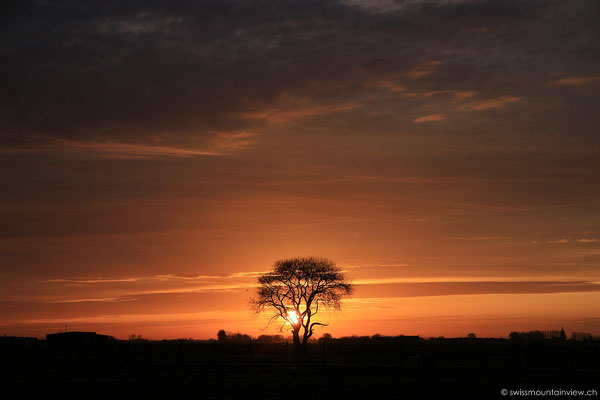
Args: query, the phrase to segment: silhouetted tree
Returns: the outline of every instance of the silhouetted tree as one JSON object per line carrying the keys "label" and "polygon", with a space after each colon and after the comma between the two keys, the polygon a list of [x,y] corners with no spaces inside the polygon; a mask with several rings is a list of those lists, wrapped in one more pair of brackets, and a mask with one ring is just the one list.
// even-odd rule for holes
{"label": "silhouetted tree", "polygon": [[250,335],[239,333],[234,333],[229,335],[228,336],[228,340],[235,343],[246,343],[251,341],[252,339]]}
{"label": "silhouetted tree", "polygon": [[476,338],[476,334],[474,333],[469,333],[467,336],[468,339],[474,339]]}
{"label": "silhouetted tree", "polygon": [[333,261],[323,258],[308,257],[310,258],[295,258],[276,261],[273,270],[258,277],[258,286],[256,295],[251,302],[256,313],[260,313],[268,310],[275,311],[269,322],[270,323],[280,318],[284,321],[281,328],[287,325],[290,327],[296,351],[307,350],[308,339],[313,335],[316,326],[325,326],[326,324],[314,321],[315,315],[324,308],[340,309],[342,297],[352,293],[353,287],[346,279],[343,273]]}
{"label": "silhouetted tree", "polygon": [[517,342],[521,341],[521,336],[519,333],[519,332],[514,331],[509,334],[509,340],[514,341],[512,342]]}
{"label": "silhouetted tree", "polygon": [[539,331],[542,333],[544,341],[545,340],[560,339],[561,335],[560,331],[556,330],[546,330],[544,331]]}
{"label": "silhouetted tree", "polygon": [[318,341],[321,342],[326,341],[328,341],[334,338],[332,336],[330,333],[323,333],[321,337]]}
{"label": "silhouetted tree", "polygon": [[584,340],[593,340],[594,338],[592,334],[588,332],[572,332],[571,335],[571,340],[575,340],[579,341]]}
{"label": "silhouetted tree", "polygon": [[261,335],[254,341],[261,343],[281,343],[285,341],[285,339],[280,335]]}
{"label": "silhouetted tree", "polygon": [[542,342],[545,338],[545,337],[544,333],[538,330],[533,330],[535,331],[530,331],[525,333],[526,340],[532,342]]}
{"label": "silhouetted tree", "polygon": [[544,332],[537,330],[533,331],[523,332],[511,332],[509,336],[509,340],[516,342],[543,342],[547,337]]}
{"label": "silhouetted tree", "polygon": [[218,331],[217,337],[218,341],[223,342],[227,340],[227,335],[225,330],[222,329]]}

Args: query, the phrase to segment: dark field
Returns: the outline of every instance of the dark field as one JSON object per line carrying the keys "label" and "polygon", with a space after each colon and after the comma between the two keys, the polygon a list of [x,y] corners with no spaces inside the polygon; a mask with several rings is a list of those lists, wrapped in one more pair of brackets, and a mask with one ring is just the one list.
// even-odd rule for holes
{"label": "dark field", "polygon": [[378,398],[382,399],[445,398],[503,398],[500,389],[575,389],[600,391],[600,346],[598,342],[548,341],[537,343],[513,343],[507,340],[491,339],[465,339],[421,340],[416,343],[406,343],[396,340],[337,340],[311,344],[309,354],[304,360],[295,360],[291,345],[283,343],[222,343],[211,341],[120,341],[96,348],[51,348],[45,341],[3,342],[1,349],[1,383],[5,394],[13,387],[17,394],[5,398],[90,398],[155,399],[248,398]]}

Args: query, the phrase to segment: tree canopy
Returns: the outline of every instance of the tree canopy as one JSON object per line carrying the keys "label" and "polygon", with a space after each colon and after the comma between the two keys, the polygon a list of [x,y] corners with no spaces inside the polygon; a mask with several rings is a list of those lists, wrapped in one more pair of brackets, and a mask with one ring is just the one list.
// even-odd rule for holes
{"label": "tree canopy", "polygon": [[353,292],[353,287],[347,280],[342,270],[332,261],[326,258],[308,257],[306,258],[294,258],[276,261],[272,270],[258,277],[258,286],[256,295],[251,302],[257,313],[273,311],[270,323],[278,320],[283,321],[282,327],[289,326],[297,349],[306,348],[307,341],[313,335],[315,327],[327,325],[315,320],[315,316],[323,309],[341,309],[341,298]]}

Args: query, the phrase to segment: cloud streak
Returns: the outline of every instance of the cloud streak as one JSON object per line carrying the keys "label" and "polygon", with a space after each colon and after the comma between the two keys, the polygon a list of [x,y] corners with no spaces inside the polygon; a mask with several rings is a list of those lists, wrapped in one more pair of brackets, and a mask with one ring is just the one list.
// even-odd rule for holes
{"label": "cloud streak", "polygon": [[428,115],[420,117],[414,119],[413,122],[417,123],[436,122],[440,122],[446,119],[446,115],[444,114],[430,114],[432,115]]}
{"label": "cloud streak", "polygon": [[596,84],[600,82],[600,76],[586,76],[582,77],[568,77],[559,79],[550,83],[549,86],[579,86],[591,84]]}
{"label": "cloud streak", "polygon": [[518,101],[522,98],[515,96],[500,96],[495,98],[479,101],[475,101],[464,104],[456,108],[457,111],[483,111],[487,110],[504,108],[505,106]]}

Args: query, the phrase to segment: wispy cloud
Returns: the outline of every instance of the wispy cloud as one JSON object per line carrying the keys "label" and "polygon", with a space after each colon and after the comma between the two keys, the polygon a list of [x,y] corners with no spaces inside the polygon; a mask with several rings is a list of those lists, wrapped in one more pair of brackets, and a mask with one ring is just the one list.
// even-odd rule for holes
{"label": "wispy cloud", "polygon": [[395,263],[393,264],[372,264],[352,265],[348,265],[344,266],[344,269],[349,270],[367,268],[389,268],[404,267],[408,267],[408,264],[404,263]]}
{"label": "wispy cloud", "polygon": [[499,236],[474,236],[470,237],[450,237],[449,240],[466,241],[481,241],[496,240],[509,239],[509,237]]}
{"label": "wispy cloud", "polygon": [[169,274],[157,275],[149,278],[149,279],[170,280],[209,280],[229,278],[235,279],[246,278],[252,278],[257,277],[264,273],[269,271],[252,271],[248,272],[236,272],[225,274],[214,275],[196,274]]}
{"label": "wispy cloud", "polygon": [[[508,283],[523,283],[530,282],[550,284],[563,283],[575,284],[592,283],[596,284],[598,282],[591,282],[579,280],[566,281],[564,277],[547,277],[541,278],[537,276],[492,276],[488,277],[474,276],[457,276],[435,277],[398,277],[376,278],[367,278],[354,280],[352,284],[363,285],[414,283],[418,284],[439,283],[493,283],[497,282]],[[553,280],[559,278],[563,280]]]}
{"label": "wispy cloud", "polygon": [[479,101],[475,101],[464,104],[456,108],[457,111],[470,110],[475,111],[479,111],[502,108],[509,104],[519,101],[522,98],[515,96],[500,96],[495,98]]}
{"label": "wispy cloud", "polygon": [[577,240],[577,242],[582,243],[594,243],[599,242],[599,239],[595,238],[581,238]]}
{"label": "wispy cloud", "polygon": [[60,283],[85,284],[113,283],[128,282],[132,282],[139,281],[141,278],[135,278],[77,278],[69,279],[71,278],[52,279],[44,280],[41,282]]}
{"label": "wispy cloud", "polygon": [[243,115],[243,118],[253,120],[263,120],[272,123],[286,123],[296,119],[351,110],[358,108],[360,105],[356,103],[340,104],[313,105],[302,102],[298,102],[287,106],[275,107],[257,111],[249,112]]}
{"label": "wispy cloud", "polygon": [[430,114],[432,115],[428,115],[420,117],[414,119],[413,122],[418,123],[434,122],[438,122],[442,121],[446,119],[446,115],[444,114]]}
{"label": "wispy cloud", "polygon": [[424,97],[430,97],[444,95],[451,95],[457,99],[455,100],[461,101],[475,96],[479,93],[476,91],[468,91],[448,90],[437,90],[424,93]]}
{"label": "wispy cloud", "polygon": [[230,292],[249,289],[259,286],[254,283],[250,283],[228,284],[225,283],[221,284],[203,285],[167,288],[163,288],[159,287],[154,289],[136,290],[126,291],[128,292],[122,296],[128,298],[139,296],[154,295],[177,294],[194,294],[207,293]]}
{"label": "wispy cloud", "polygon": [[562,239],[554,240],[548,240],[547,243],[552,244],[564,244],[569,242],[569,239],[567,238],[560,238]]}
{"label": "wispy cloud", "polygon": [[99,302],[103,302],[107,303],[118,302],[134,301],[138,298],[131,296],[119,296],[121,297],[116,297],[94,298],[84,298],[70,299],[50,301],[48,303],[62,304],[67,303],[80,303]]}
{"label": "wispy cloud", "polygon": [[68,149],[87,150],[108,153],[126,154],[146,156],[170,156],[179,157],[202,156],[218,156],[224,153],[211,149],[199,149],[164,146],[149,145],[114,142],[92,142],[65,140],[61,140],[53,143],[49,148],[59,148]]}
{"label": "wispy cloud", "polygon": [[7,153],[41,153],[51,151],[85,151],[102,157],[115,158],[143,158],[163,156],[170,157],[222,156],[247,148],[252,145],[257,134],[249,131],[238,131],[228,132],[212,132],[208,134],[211,138],[203,147],[194,144],[174,146],[169,145],[155,144],[151,141],[144,143],[134,143],[109,140],[104,141],[60,139],[49,138],[43,135],[39,136],[41,142],[34,146],[28,147],[0,147],[0,151]]}
{"label": "wispy cloud", "polygon": [[236,272],[220,274],[177,274],[173,273],[167,274],[160,274],[147,276],[108,278],[96,277],[60,278],[43,280],[40,282],[47,283],[83,284],[123,283],[136,282],[149,282],[156,281],[160,282],[171,281],[213,281],[217,279],[235,279],[254,278],[268,271],[244,271],[240,272]]}
{"label": "wispy cloud", "polygon": [[[93,323],[121,323],[152,322],[158,321],[163,322],[190,321],[206,321],[227,318],[234,320],[246,319],[249,316],[247,311],[232,310],[230,311],[215,310],[215,311],[180,313],[140,314],[116,314],[95,316],[69,317],[69,323],[80,323],[84,322]],[[45,323],[62,324],[66,320],[63,318],[32,318],[21,321],[24,323],[34,324]]]}
{"label": "wispy cloud", "polygon": [[405,86],[395,83],[391,81],[382,81],[374,85],[370,83],[366,85],[367,87],[374,86],[385,88],[391,92],[398,93],[402,93],[406,94],[407,90]]}
{"label": "wispy cloud", "polygon": [[430,60],[420,64],[405,72],[404,75],[411,78],[420,78],[431,74],[436,71],[436,69],[443,63],[438,60]]}
{"label": "wispy cloud", "polygon": [[256,133],[245,131],[238,132],[220,132],[216,133],[210,147],[217,153],[227,152],[245,149],[254,143]]}
{"label": "wispy cloud", "polygon": [[582,76],[580,77],[568,77],[557,80],[550,83],[549,82],[549,86],[578,86],[590,84],[595,84],[600,82],[600,76]]}
{"label": "wispy cloud", "polygon": [[588,292],[600,292],[600,283],[589,281],[550,281],[536,280],[530,281],[521,279],[517,280],[477,280],[402,282],[398,282],[391,279],[374,279],[372,280],[356,281],[357,286],[357,297],[367,296],[372,297],[417,297],[480,294],[525,293],[565,293]]}

